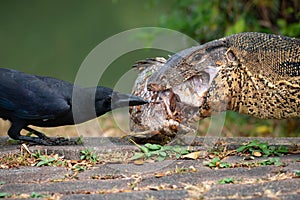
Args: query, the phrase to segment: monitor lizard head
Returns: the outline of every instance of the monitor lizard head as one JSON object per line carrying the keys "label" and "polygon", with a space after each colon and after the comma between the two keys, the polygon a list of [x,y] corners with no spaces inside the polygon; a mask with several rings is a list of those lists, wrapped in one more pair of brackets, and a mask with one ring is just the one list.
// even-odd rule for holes
{"label": "monitor lizard head", "polygon": [[[137,141],[155,142],[164,143],[175,137],[177,135],[182,135],[196,131],[198,123],[193,123],[198,121],[197,116],[199,107],[195,106],[190,106],[181,101],[178,95],[176,95],[172,89],[169,89],[161,91],[153,91],[147,90],[148,81],[150,77],[166,63],[165,58],[156,58],[148,59],[136,62],[133,67],[138,70],[138,75],[133,88],[132,94],[137,95],[147,100],[150,104],[133,107],[130,108],[130,129],[133,131],[131,136]],[[192,95],[194,90],[190,88],[185,88],[184,83],[176,87],[178,93],[184,92],[190,92]],[[192,96],[184,95],[187,102],[193,102]],[[199,84],[196,78],[195,82],[191,81],[194,85]]]}
{"label": "monitor lizard head", "polygon": [[200,107],[202,103],[202,100],[206,93],[209,89],[213,80],[216,76],[222,67],[226,66],[228,60],[226,57],[228,48],[226,47],[226,43],[221,39],[199,46],[186,49],[174,55],[155,73],[149,78],[147,88],[151,91],[162,91],[171,89],[179,97],[181,101],[192,106]]}

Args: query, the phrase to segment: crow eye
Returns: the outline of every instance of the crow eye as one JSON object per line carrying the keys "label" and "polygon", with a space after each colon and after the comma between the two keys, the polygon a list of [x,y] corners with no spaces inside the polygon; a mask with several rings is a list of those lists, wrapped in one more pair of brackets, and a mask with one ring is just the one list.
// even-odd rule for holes
{"label": "crow eye", "polygon": [[109,96],[105,98],[104,103],[104,104],[108,105],[111,104],[111,100],[112,100],[111,96]]}

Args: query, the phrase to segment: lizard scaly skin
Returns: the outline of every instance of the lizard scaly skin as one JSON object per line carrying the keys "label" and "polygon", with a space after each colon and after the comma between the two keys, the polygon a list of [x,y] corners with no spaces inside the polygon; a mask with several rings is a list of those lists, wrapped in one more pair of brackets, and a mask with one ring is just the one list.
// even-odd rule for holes
{"label": "lizard scaly skin", "polygon": [[300,39],[292,38],[277,35],[258,33],[240,33],[207,43],[203,45],[185,50],[171,57],[166,64],[150,77],[148,87],[149,90],[158,91],[168,90],[187,81],[196,76],[209,75],[207,82],[208,86],[203,92],[203,100],[199,109],[199,113],[200,119],[211,116],[215,112],[230,110],[260,118],[267,119],[280,119],[296,117],[300,117]]}

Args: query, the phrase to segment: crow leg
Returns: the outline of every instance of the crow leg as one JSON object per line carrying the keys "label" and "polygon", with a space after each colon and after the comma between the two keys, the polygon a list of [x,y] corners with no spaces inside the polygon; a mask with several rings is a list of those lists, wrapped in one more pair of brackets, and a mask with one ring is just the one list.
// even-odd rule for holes
{"label": "crow leg", "polygon": [[[77,141],[66,139],[61,137],[57,138],[52,138],[48,137],[44,134],[29,127],[26,126],[28,125],[24,122],[20,121],[14,121],[8,131],[8,134],[12,139],[24,141],[31,143],[43,145],[71,145],[78,144]],[[23,128],[24,129],[36,135],[37,137],[24,136],[20,134],[20,132]]]}
{"label": "crow leg", "polygon": [[62,138],[64,137],[52,138],[48,137],[44,134],[31,128],[26,126],[25,128],[24,126],[24,129],[30,132],[31,132],[37,136],[42,140],[46,142],[41,144],[48,145],[72,145],[77,144],[77,141],[73,141],[68,139]]}
{"label": "crow leg", "polygon": [[[37,144],[50,145],[52,145],[53,144],[49,141],[47,141],[47,137],[43,134],[39,132],[38,134],[35,134],[40,137],[35,137],[25,136],[21,135],[20,132],[23,128],[27,130],[27,124],[26,124],[22,122],[15,122],[11,124],[11,126],[8,131],[8,134],[12,139],[17,140],[25,141]],[[33,128],[32,130],[34,131]],[[44,138],[41,138],[42,137]]]}
{"label": "crow leg", "polygon": [[46,140],[44,139],[49,139],[49,137],[48,137],[44,134],[31,128],[26,126],[25,128],[24,126],[24,129],[30,132],[32,132],[32,133],[40,138]]}

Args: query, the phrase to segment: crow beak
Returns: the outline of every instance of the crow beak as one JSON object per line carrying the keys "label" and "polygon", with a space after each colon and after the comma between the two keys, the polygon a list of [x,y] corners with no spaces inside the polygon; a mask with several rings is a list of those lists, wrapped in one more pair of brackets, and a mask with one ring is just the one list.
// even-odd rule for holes
{"label": "crow beak", "polygon": [[118,93],[113,93],[112,97],[112,101],[111,106],[112,104],[112,109],[122,107],[133,106],[146,104],[149,102],[142,98],[134,95]]}

